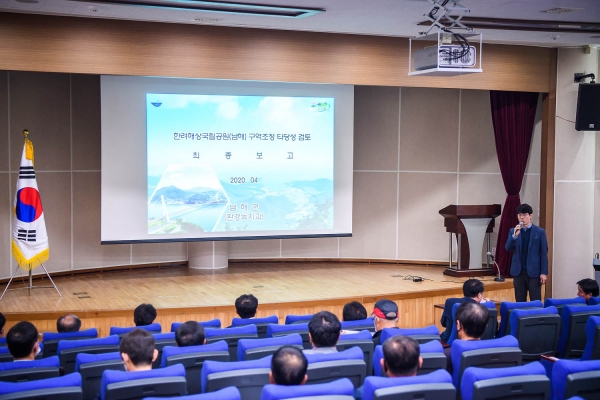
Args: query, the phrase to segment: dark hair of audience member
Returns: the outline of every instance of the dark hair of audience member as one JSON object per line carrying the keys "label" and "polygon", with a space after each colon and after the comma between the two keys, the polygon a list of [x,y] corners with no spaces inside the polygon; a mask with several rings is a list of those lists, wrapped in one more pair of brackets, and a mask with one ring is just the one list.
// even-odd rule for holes
{"label": "dark hair of audience member", "polygon": [[349,321],[362,320],[367,318],[367,312],[365,307],[361,303],[357,301],[353,301],[344,305],[343,312],[343,321]]}
{"label": "dark hair of audience member", "polygon": [[0,311],[0,334],[4,333],[3,332],[4,327],[6,322],[6,318]]}
{"label": "dark hair of audience member", "polygon": [[595,280],[588,278],[581,280],[577,282],[577,285],[579,285],[584,293],[588,295],[592,294],[592,297],[597,297],[600,295],[600,291],[598,283]]}
{"label": "dark hair of audience member", "polygon": [[138,306],[134,311],[134,322],[136,326],[144,326],[152,324],[156,318],[157,312],[155,308],[150,304],[143,303]]}
{"label": "dark hair of audience member", "polygon": [[321,311],[321,312],[314,314],[308,325],[310,336],[315,347],[334,347],[339,339],[341,329],[341,325],[338,318],[333,313],[326,311]]}
{"label": "dark hair of audience member", "polygon": [[187,321],[179,326],[176,330],[175,335],[176,342],[179,347],[193,346],[198,345],[203,345],[205,341],[205,331],[202,325],[195,321]]}
{"label": "dark hair of audience member", "polygon": [[251,294],[244,294],[236,299],[235,304],[236,311],[240,318],[244,319],[249,318],[253,318],[256,314],[257,309],[258,305],[258,299]]}
{"label": "dark hair of audience member", "polygon": [[477,279],[469,279],[464,282],[463,287],[463,293],[465,297],[473,298],[477,296],[479,293],[483,293],[484,291],[484,283]]}
{"label": "dark hair of audience member", "polygon": [[151,364],[154,356],[155,342],[153,335],[147,331],[142,329],[135,329],[124,335],[120,342],[119,351],[128,355],[131,361],[134,366],[147,365]]}
{"label": "dark hair of audience member", "polygon": [[415,375],[419,367],[420,348],[418,342],[412,338],[404,336],[392,336],[384,342],[383,347],[384,363],[383,367],[385,372],[395,376],[408,376]]}
{"label": "dark hair of audience member", "polygon": [[57,332],[61,333],[70,332],[78,332],[81,327],[81,321],[76,315],[72,314],[68,314],[62,316],[58,318],[57,323]]}
{"label": "dark hair of audience member", "polygon": [[519,205],[516,209],[517,214],[533,214],[533,210],[531,206],[527,204],[524,203],[524,204]]}
{"label": "dark hair of audience member", "polygon": [[487,308],[477,303],[463,303],[457,308],[455,316],[456,320],[460,322],[461,327],[467,336],[473,338],[480,338],[485,331],[489,317],[489,312]]}
{"label": "dark hair of audience member", "polygon": [[308,363],[306,358],[302,351],[292,346],[283,346],[276,351],[273,355],[271,365],[271,370],[274,382],[278,385],[299,385],[303,383],[306,374]]}
{"label": "dark hair of audience member", "polygon": [[7,346],[11,354],[15,359],[24,358],[31,354],[38,339],[38,331],[32,323],[26,321],[22,321],[13,326],[8,332],[7,337]]}

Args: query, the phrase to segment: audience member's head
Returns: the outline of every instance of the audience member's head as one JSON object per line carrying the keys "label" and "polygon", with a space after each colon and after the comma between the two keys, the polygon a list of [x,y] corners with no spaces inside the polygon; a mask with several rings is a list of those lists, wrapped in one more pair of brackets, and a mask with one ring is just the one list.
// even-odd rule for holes
{"label": "audience member's head", "polygon": [[484,333],[488,322],[489,312],[485,306],[477,303],[462,303],[457,309],[455,314],[456,320],[457,337],[462,340],[479,340]]}
{"label": "audience member's head", "polygon": [[26,321],[22,321],[13,326],[8,332],[7,337],[7,346],[9,351],[16,361],[23,360],[34,360],[36,355],[39,351],[38,335],[38,331],[32,323]]}
{"label": "audience member's head", "polygon": [[255,317],[257,311],[258,305],[258,299],[251,294],[244,294],[236,299],[235,304],[236,312],[240,318],[244,319],[251,318]]}
{"label": "audience member's head", "polygon": [[200,345],[202,345],[206,343],[204,327],[196,321],[187,321],[179,326],[176,330],[175,335],[177,346],[182,347]]}
{"label": "audience member's head", "polygon": [[390,300],[383,299],[376,302],[374,308],[372,316],[374,317],[374,322],[376,331],[380,331],[385,328],[391,328],[397,326],[398,318],[398,307],[396,303]]}
{"label": "audience member's head", "polygon": [[142,329],[134,329],[123,336],[121,340],[119,350],[127,371],[133,371],[150,370],[152,367],[152,362],[158,357],[158,352],[155,348],[155,341],[153,335],[147,331]]}
{"label": "audience member's head", "polygon": [[382,369],[388,377],[394,377],[415,376],[423,361],[420,355],[420,348],[418,342],[413,338],[402,336],[392,336],[383,343],[383,353],[384,357],[381,361]]}
{"label": "audience member's head", "polygon": [[273,355],[271,364],[270,381],[271,384],[284,385],[288,386],[293,385],[301,385],[306,383],[308,377],[306,375],[308,363],[306,358],[302,351],[292,346],[283,346],[276,351]]}
{"label": "audience member's head", "polygon": [[6,318],[0,311],[0,337],[3,337],[4,335],[4,327],[6,322]]}
{"label": "audience member's head", "polygon": [[362,320],[367,318],[367,312],[365,307],[361,303],[357,301],[353,301],[344,305],[343,312],[343,321],[349,321]]}
{"label": "audience member's head", "polygon": [[313,347],[314,348],[335,347],[339,339],[341,330],[341,325],[339,319],[333,313],[326,311],[321,311],[321,312],[314,314],[308,324],[310,341]]}
{"label": "audience member's head", "polygon": [[58,318],[57,323],[57,332],[61,333],[70,332],[78,332],[81,327],[81,321],[76,315],[72,314],[68,314],[62,316]]}
{"label": "audience member's head", "polygon": [[585,299],[587,303],[591,297],[599,297],[599,287],[598,282],[592,279],[587,278],[581,280],[577,282],[578,288],[577,296],[581,297]]}
{"label": "audience member's head", "polygon": [[471,298],[479,302],[483,299],[484,285],[480,280],[476,279],[469,279],[464,282],[463,287],[463,295],[466,297]]}
{"label": "audience member's head", "polygon": [[157,312],[155,308],[150,304],[143,303],[138,306],[134,311],[134,322],[136,326],[144,326],[152,324],[156,318]]}

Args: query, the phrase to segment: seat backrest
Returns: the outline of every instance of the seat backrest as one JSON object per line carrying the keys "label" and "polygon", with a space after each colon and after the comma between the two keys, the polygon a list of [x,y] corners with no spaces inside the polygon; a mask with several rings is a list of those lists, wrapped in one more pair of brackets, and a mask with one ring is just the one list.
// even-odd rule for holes
{"label": "seat backrest", "polygon": [[[239,390],[234,387],[228,387],[212,393],[198,394],[185,396],[181,396],[177,399],[182,400],[216,400],[214,399],[223,400],[241,400],[241,396]],[[143,400],[164,400],[164,398],[158,397],[148,397]]]}
{"label": "seat backrest", "polygon": [[119,350],[119,343],[120,339],[116,334],[108,337],[83,340],[72,340],[60,341],[57,348],[57,353],[60,360],[60,365],[67,374],[75,371],[76,356],[81,353],[93,354],[97,354],[115,352]]}
{"label": "seat backrest", "polygon": [[330,382],[340,378],[346,378],[350,379],[356,388],[361,386],[366,376],[366,365],[363,352],[359,347],[354,347],[344,351],[332,353],[314,354],[306,354],[308,364],[308,368],[307,372],[308,378],[307,384],[322,383]]}
{"label": "seat backrest", "polygon": [[[221,323],[220,319],[216,318],[218,319],[214,319],[206,321],[198,321],[198,325],[199,324],[205,328],[221,328]],[[179,326],[183,324],[184,323],[179,322],[175,322],[171,324],[171,332],[175,332]]]}
{"label": "seat backrest", "polygon": [[358,331],[367,330],[371,332],[375,332],[374,322],[373,318],[367,318],[367,319],[351,321],[341,321],[341,329],[344,330]]}
{"label": "seat backrest", "polygon": [[550,299],[545,299],[544,303],[544,307],[555,306],[557,309],[560,316],[565,305],[569,305],[573,306],[580,305],[586,305],[585,299],[579,297],[574,298],[562,299],[556,299],[548,298]]}
{"label": "seat backrest", "polygon": [[187,386],[185,378],[185,370],[182,365],[173,365],[175,366],[152,370],[128,372],[109,370],[104,371],[101,382],[100,393],[101,400],[115,400],[138,399],[151,396],[164,397],[173,397],[185,395],[187,391]]}
{"label": "seat backrest", "polygon": [[510,321],[511,330],[510,334],[518,339],[519,346],[523,353],[523,360],[528,361],[539,360],[541,355],[553,355],[559,339],[561,326],[561,318],[556,308],[552,306],[547,308],[527,309],[516,309],[511,312]]}
{"label": "seat backrest", "polygon": [[308,331],[308,323],[303,323],[299,322],[292,324],[287,325],[269,324],[267,327],[266,336],[267,338],[274,337],[278,337],[296,333],[300,334],[302,338],[302,344],[305,349],[310,349],[312,346],[310,342]]}
{"label": "seat backrest", "polygon": [[7,346],[6,337],[1,337],[0,340],[0,347],[5,347]]}
{"label": "seat backrest", "polygon": [[537,299],[536,301],[524,302],[502,302],[500,306],[500,316],[501,320],[499,329],[496,337],[501,337],[506,335],[510,333],[510,324],[509,320],[510,316],[512,310],[517,309],[526,309],[543,308],[543,303]]}
{"label": "seat backrest", "polygon": [[235,327],[251,325],[255,325],[257,328],[257,333],[259,338],[265,338],[266,336],[267,328],[269,324],[278,324],[279,320],[277,315],[271,315],[273,316],[266,317],[246,319],[240,318],[233,318],[232,321],[231,327]]}
{"label": "seat backrest", "polygon": [[595,360],[600,359],[600,317],[594,316],[590,316],[586,324],[586,338],[587,336],[586,344],[580,361]]}
{"label": "seat backrest", "polygon": [[498,398],[523,399],[550,398],[551,390],[550,380],[546,375],[545,369],[541,363],[537,362],[533,362],[527,365],[501,368],[486,368],[470,367],[466,369],[463,375],[460,387],[460,392],[463,400]]}
{"label": "seat backrest", "polygon": [[196,394],[201,393],[201,387],[200,376],[203,364],[208,360],[228,362],[230,358],[227,344],[225,341],[222,341],[207,345],[183,347],[164,347],[162,356],[161,367],[169,366],[177,364],[182,364],[186,371],[187,388],[189,394]]}
{"label": "seat backrest", "polygon": [[64,340],[75,340],[92,339],[98,337],[98,333],[96,328],[92,328],[90,329],[84,330],[76,332],[63,332],[65,333],[47,332],[43,333],[42,340],[44,346],[43,357],[46,358],[52,356],[57,355],[57,350],[58,342]]}
{"label": "seat backrest", "polygon": [[[426,374],[438,369],[446,369],[447,365],[447,359],[443,347],[439,341],[430,341],[430,342],[419,344],[420,348],[420,355],[423,359],[423,363],[421,367],[417,372],[417,375],[421,375]],[[373,364],[373,376],[384,376],[381,365],[381,360],[383,357],[383,345],[379,345],[375,347],[374,352],[372,366]]]}
{"label": "seat backrest", "polygon": [[551,376],[553,399],[559,400],[566,399],[575,396],[580,396],[586,398],[598,398],[600,394],[600,360],[584,361],[560,359],[554,363]]}
{"label": "seat backrest", "polygon": [[153,324],[141,326],[125,327],[111,327],[110,330],[109,335],[117,335],[120,337],[135,329],[142,329],[154,334],[155,333],[162,333],[162,326],[158,323],[153,323]]}
{"label": "seat backrest", "polygon": [[285,325],[296,324],[303,323],[307,323],[310,321],[314,314],[308,314],[306,315],[287,315],[285,319]]}
{"label": "seat backrest", "polygon": [[237,358],[239,361],[259,359],[274,354],[276,350],[283,346],[288,345],[296,347],[301,350],[303,349],[302,342],[302,337],[297,333],[279,337],[259,339],[242,339],[238,340]]}
{"label": "seat backrest", "polygon": [[156,359],[152,364],[152,368],[159,368],[160,364],[161,364],[163,348],[167,346],[176,346],[175,334],[176,333],[172,332],[167,333],[153,334],[155,341],[155,348],[158,352],[158,355]]}
{"label": "seat backrest", "polygon": [[454,399],[456,396],[456,391],[452,384],[452,379],[449,373],[444,370],[439,370],[426,375],[407,377],[388,378],[375,376],[366,378],[363,388],[363,400],[382,399]]}
{"label": "seat backrest", "polygon": [[234,386],[238,388],[241,394],[243,400],[251,400],[260,398],[263,386],[269,383],[269,377],[272,355],[262,359],[249,361],[236,361],[230,362],[210,361],[205,361],[201,373],[201,385],[203,393],[213,392],[229,386]]}
{"label": "seat backrest", "polygon": [[[479,303],[484,306],[488,309],[489,315],[488,319],[488,323],[485,331],[481,338],[483,340],[491,339],[495,337],[496,333],[497,326],[497,310],[494,303],[490,301],[490,302]],[[452,330],[449,338],[446,344],[451,345],[457,338],[457,332],[454,328],[456,325],[456,311],[462,303],[455,303],[452,308]]]}
{"label": "seat backrest", "polygon": [[600,304],[600,297],[591,297],[588,301],[587,305],[596,305]]}
{"label": "seat backrest", "polygon": [[431,325],[423,328],[384,328],[381,333],[380,339],[381,345],[390,337],[399,335],[412,337],[420,343],[425,343],[432,340],[440,340],[440,334],[438,329],[435,325]]}
{"label": "seat backrest", "polygon": [[230,360],[237,361],[237,355],[238,341],[241,339],[258,339],[257,326],[252,324],[243,326],[219,329],[213,329],[209,328],[205,329],[206,343],[208,344],[223,340],[228,343],[230,356]]}
{"label": "seat backrest", "polygon": [[562,323],[561,334],[556,349],[561,358],[567,358],[569,359],[581,357],[587,340],[585,328],[587,320],[590,316],[600,316],[600,305],[592,306],[583,305],[579,306],[565,305],[561,315]]}
{"label": "seat backrest", "polygon": [[79,353],[76,358],[75,368],[75,372],[81,374],[82,384],[83,398],[87,400],[95,398],[100,392],[100,387],[102,375],[105,370],[109,370],[126,371],[120,353],[118,352],[95,354]]}
{"label": "seat backrest", "polygon": [[82,400],[81,377],[78,373],[73,373],[62,377],[50,378],[27,382],[7,383],[0,384],[0,399],[5,400],[14,400],[21,399],[26,400],[30,399],[69,400]]}
{"label": "seat backrest", "polygon": [[280,385],[275,385],[271,384],[264,386],[260,399],[263,400],[276,400],[311,397],[312,398],[318,396],[352,396],[354,393],[354,387],[349,379],[343,378],[328,383],[305,385],[286,386]]}
{"label": "seat backrest", "polygon": [[53,356],[51,357],[32,361],[16,362],[0,363],[0,381],[5,382],[26,382],[36,380],[51,378],[59,376],[59,361],[57,356]]}
{"label": "seat backrest", "polygon": [[371,375],[373,370],[372,364],[374,347],[371,332],[364,330],[357,333],[352,333],[340,335],[340,338],[336,346],[338,351],[344,351],[354,347],[359,347],[363,351],[365,364],[367,369],[367,376]]}
{"label": "seat backrest", "polygon": [[462,375],[465,369],[472,366],[491,368],[515,366],[521,365],[522,361],[521,351],[518,346],[518,342],[515,337],[508,335],[498,339],[467,341],[463,340],[455,340],[451,348],[451,360],[453,368],[453,382],[458,390]]}

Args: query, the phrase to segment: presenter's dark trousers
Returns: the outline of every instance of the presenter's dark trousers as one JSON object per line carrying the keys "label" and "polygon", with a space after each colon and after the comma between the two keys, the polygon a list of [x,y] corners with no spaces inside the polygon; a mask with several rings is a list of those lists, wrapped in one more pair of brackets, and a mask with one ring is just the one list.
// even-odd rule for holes
{"label": "presenter's dark trousers", "polygon": [[529,290],[529,301],[541,300],[541,287],[540,278],[538,277],[535,278],[529,277],[526,271],[522,271],[518,276],[515,276],[513,281],[515,293],[515,297],[517,302],[527,302],[527,293]]}

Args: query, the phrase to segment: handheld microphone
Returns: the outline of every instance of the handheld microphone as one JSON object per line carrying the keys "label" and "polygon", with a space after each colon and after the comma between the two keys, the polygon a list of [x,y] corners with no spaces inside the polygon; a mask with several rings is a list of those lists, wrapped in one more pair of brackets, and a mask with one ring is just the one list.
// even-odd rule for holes
{"label": "handheld microphone", "polygon": [[524,224],[523,221],[520,221],[519,224],[521,228],[525,225]]}
{"label": "handheld microphone", "polygon": [[490,252],[488,250],[487,255],[492,258],[493,263],[496,267],[498,271],[498,277],[495,278],[494,281],[499,282],[503,282],[505,281],[504,277],[501,276],[499,267],[497,263],[496,262],[494,255]]}

